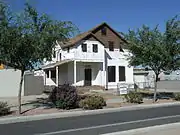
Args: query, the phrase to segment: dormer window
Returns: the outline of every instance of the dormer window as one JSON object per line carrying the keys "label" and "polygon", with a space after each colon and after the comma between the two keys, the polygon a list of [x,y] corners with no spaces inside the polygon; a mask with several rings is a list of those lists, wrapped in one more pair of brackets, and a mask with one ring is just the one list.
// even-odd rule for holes
{"label": "dormer window", "polygon": [[107,30],[106,27],[103,27],[101,30],[101,34],[105,36],[107,34]]}
{"label": "dormer window", "polygon": [[81,47],[82,47],[82,52],[87,52],[87,44],[83,43]]}

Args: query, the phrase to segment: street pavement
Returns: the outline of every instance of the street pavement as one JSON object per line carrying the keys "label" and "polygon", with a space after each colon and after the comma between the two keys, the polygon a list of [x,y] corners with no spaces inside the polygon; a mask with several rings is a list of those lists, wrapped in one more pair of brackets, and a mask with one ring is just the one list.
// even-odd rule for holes
{"label": "street pavement", "polygon": [[104,134],[102,135],[179,135],[180,131],[180,123],[172,123],[168,124],[160,125],[148,127],[135,129],[124,131],[110,133]]}
{"label": "street pavement", "polygon": [[96,135],[115,132],[128,130],[133,129],[146,127],[165,124],[172,123],[180,122],[180,105],[173,105],[175,106],[161,107],[135,110],[127,111],[121,111],[101,114],[71,117],[51,119],[41,120],[35,121],[23,122],[7,124],[1,124],[0,127],[0,134],[3,135]]}

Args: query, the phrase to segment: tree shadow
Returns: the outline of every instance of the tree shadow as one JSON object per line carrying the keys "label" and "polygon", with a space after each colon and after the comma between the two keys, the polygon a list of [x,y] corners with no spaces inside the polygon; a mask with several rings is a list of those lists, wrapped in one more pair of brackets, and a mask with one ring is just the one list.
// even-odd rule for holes
{"label": "tree shadow", "polygon": [[[157,92],[157,97],[156,95],[157,99],[164,99],[169,100],[174,98],[174,93],[172,92]],[[138,92],[144,97],[142,98],[153,99],[154,97],[154,93],[150,93]]]}
{"label": "tree shadow", "polygon": [[29,111],[42,107],[44,109],[48,109],[55,108],[55,105],[51,102],[50,102],[48,98],[36,98],[36,100],[33,100],[26,103],[22,104],[22,106],[28,106],[26,105],[33,106],[31,108],[27,109],[20,114],[23,114]]}

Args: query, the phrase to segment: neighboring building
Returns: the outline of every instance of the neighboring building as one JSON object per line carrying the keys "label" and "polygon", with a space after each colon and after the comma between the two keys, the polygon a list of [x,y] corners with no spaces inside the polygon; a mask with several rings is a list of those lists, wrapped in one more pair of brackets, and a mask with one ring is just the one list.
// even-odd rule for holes
{"label": "neighboring building", "polygon": [[45,62],[45,63],[42,67],[44,74],[42,71],[41,75],[44,76],[45,85],[61,85],[67,83],[76,86],[87,86],[96,85],[105,87],[106,89],[117,88],[117,83],[121,82],[133,84],[133,67],[128,66],[129,64],[127,59],[130,54],[129,53],[126,44],[127,42],[114,30],[106,23],[103,23],[98,26],[69,40],[70,41],[63,43],[58,41],[53,53],[53,57],[52,61]]}
{"label": "neighboring building", "polygon": [[176,81],[174,80],[179,81],[180,81],[180,70],[175,70],[177,71],[167,72],[162,72],[160,75],[160,80],[165,81],[165,80],[168,81]]}
{"label": "neighboring building", "polygon": [[[15,70],[2,64],[1,63],[0,70],[0,86],[1,84],[0,93],[0,97],[10,97],[17,96],[18,94],[19,89],[20,75],[21,74],[20,70]],[[24,84],[23,86],[22,95],[24,95]]]}
{"label": "neighboring building", "polygon": [[[17,69],[16,70],[8,66],[1,64],[0,69],[0,87],[1,85],[0,92],[0,97],[16,97],[18,96],[21,71]],[[33,72],[30,72],[26,71],[24,77],[24,79],[22,87],[22,96],[31,95],[33,95],[42,94],[42,93],[44,90],[44,86],[43,77],[39,76],[35,76]]]}
{"label": "neighboring building", "polygon": [[151,70],[145,70],[145,68],[140,68],[134,67],[133,71],[134,70],[133,74],[134,74],[133,78],[134,76],[134,83],[136,87],[142,89],[149,88],[153,88],[154,86],[154,72]]}
{"label": "neighboring building", "polygon": [[[157,85],[158,91],[163,91],[174,92],[174,91],[176,92],[180,90],[180,70],[175,70],[177,71],[169,72],[161,72],[158,77],[158,87]],[[136,88],[145,89],[150,89],[154,88],[154,83],[155,75],[153,71],[151,70],[146,70],[145,68],[139,67],[134,67],[134,83],[136,87]]]}

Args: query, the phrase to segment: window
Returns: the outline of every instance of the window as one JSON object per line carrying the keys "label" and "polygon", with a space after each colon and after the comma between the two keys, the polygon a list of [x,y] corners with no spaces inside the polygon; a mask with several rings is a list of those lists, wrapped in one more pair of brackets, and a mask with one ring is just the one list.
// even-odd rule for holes
{"label": "window", "polygon": [[119,49],[119,51],[122,52],[124,52],[120,44]]}
{"label": "window", "polygon": [[49,78],[49,70],[47,70],[46,73],[47,78]]}
{"label": "window", "polygon": [[166,75],[170,75],[170,72],[166,71],[164,71],[165,76]]}
{"label": "window", "polygon": [[67,51],[69,54],[70,49],[68,46]]}
{"label": "window", "polygon": [[114,51],[114,42],[110,41],[109,42],[109,51]]}
{"label": "window", "polygon": [[123,66],[119,66],[119,81],[125,81],[126,80],[125,77],[125,67]]}
{"label": "window", "polygon": [[56,52],[57,51],[53,50],[53,58],[56,58]]}
{"label": "window", "polygon": [[108,82],[115,82],[115,74],[116,74],[115,70],[115,66],[108,66]]}
{"label": "window", "polygon": [[97,53],[98,52],[98,48],[97,44],[93,44],[93,52]]}
{"label": "window", "polygon": [[59,55],[60,61],[62,59],[61,56],[62,58],[61,52]]}
{"label": "window", "polygon": [[87,52],[87,44],[82,44],[82,52]]}
{"label": "window", "polygon": [[106,27],[103,27],[101,30],[101,34],[104,35],[108,34],[107,33],[107,31]]}
{"label": "window", "polygon": [[51,78],[56,78],[56,71],[55,70],[51,70]]}

